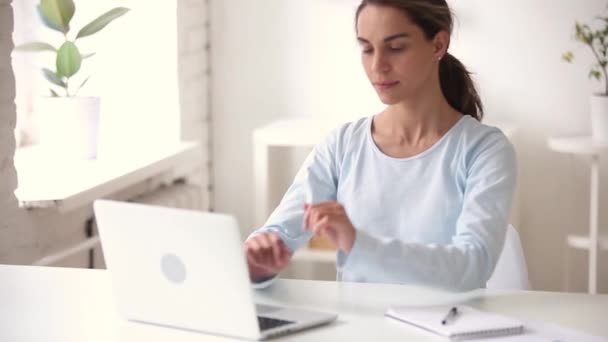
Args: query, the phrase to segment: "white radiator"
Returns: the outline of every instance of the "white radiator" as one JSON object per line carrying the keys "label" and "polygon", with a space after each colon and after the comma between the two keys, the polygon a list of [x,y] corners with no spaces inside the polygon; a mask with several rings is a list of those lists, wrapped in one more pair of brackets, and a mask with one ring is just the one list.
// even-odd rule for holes
{"label": "white radiator", "polygon": [[206,199],[200,186],[189,184],[174,184],[174,185],[162,187],[152,192],[133,199],[133,202],[152,205],[195,210],[207,210],[208,205]]}
{"label": "white radiator", "polygon": [[[132,199],[132,202],[159,206],[195,210],[208,210],[208,202],[202,187],[197,185],[182,183],[179,183],[168,186],[163,186],[151,192]],[[98,250],[100,246],[99,236],[93,236],[78,244],[46,256],[34,262],[33,265],[42,266],[48,266],[53,265],[69,257],[87,250]],[[95,264],[101,268],[105,268],[105,264],[102,259],[100,250],[96,252],[97,255]],[[92,229],[96,231],[96,223]]]}

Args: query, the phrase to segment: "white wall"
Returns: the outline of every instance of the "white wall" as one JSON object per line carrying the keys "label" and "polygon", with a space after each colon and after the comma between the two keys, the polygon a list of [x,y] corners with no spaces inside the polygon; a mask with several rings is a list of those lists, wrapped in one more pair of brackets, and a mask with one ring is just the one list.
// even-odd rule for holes
{"label": "white wall", "polygon": [[[520,180],[521,212],[521,229],[533,285],[542,289],[558,290],[563,288],[567,279],[572,290],[586,290],[586,252],[565,249],[565,234],[574,232],[585,233],[588,229],[588,168],[586,160],[552,152],[546,146],[546,138],[551,135],[589,133],[588,96],[598,85],[587,80],[588,67],[592,61],[591,55],[572,39],[575,19],[585,21],[599,14],[606,5],[605,1],[594,0],[578,1],[560,0],[512,1],[506,2],[471,0],[452,0],[460,20],[453,51],[476,73],[489,116],[497,116],[515,122],[520,128],[518,154],[522,175]],[[605,254],[600,261],[600,290],[608,291],[608,259]],[[602,208],[608,208],[608,171],[604,168],[602,175]],[[562,62],[560,57],[563,52],[571,49],[577,52],[577,62],[573,66]],[[604,209],[600,219],[605,227],[608,223],[608,213]]]}
{"label": "white wall", "polygon": [[[211,0],[212,48],[212,97],[214,173],[215,201],[217,210],[235,213],[245,230],[250,230],[253,223],[252,214],[252,131],[257,127],[283,117],[297,117],[330,116],[347,119],[357,118],[379,108],[378,100],[368,91],[364,76],[359,70],[357,48],[352,33],[354,29],[352,16],[348,8],[354,9],[355,1],[292,1],[270,0],[259,2],[236,0]],[[350,100],[356,97],[362,101],[356,102]],[[333,23],[332,28],[328,30],[328,23]]]}
{"label": "white wall", "polygon": [[[606,5],[604,1],[537,0],[533,1],[451,0],[458,22],[451,51],[475,72],[486,108],[487,118],[493,121],[509,121],[519,125],[518,155],[522,173],[520,181],[521,209],[520,227],[534,288],[561,291],[567,278],[570,282],[570,290],[586,290],[586,253],[570,250],[570,265],[566,265],[565,233],[582,232],[587,230],[588,176],[586,160],[559,154],[547,149],[545,139],[550,135],[588,132],[588,95],[595,86],[585,78],[592,58],[571,39],[574,19],[585,20],[594,16]],[[354,39],[353,18],[356,0],[321,0],[299,1],[266,0],[262,3],[240,0],[214,0],[212,4],[212,68],[214,163],[216,209],[236,214],[245,229],[252,229],[252,130],[270,121],[284,117],[329,116],[346,119],[372,114],[381,108],[372,90],[365,81]],[[600,290],[608,292],[608,257],[600,260]],[[561,53],[570,49],[580,53],[577,63],[571,66],[560,61]],[[608,208],[608,169],[602,171],[602,208]],[[601,222],[608,226],[608,210],[604,210]],[[294,171],[291,165],[284,172]]]}

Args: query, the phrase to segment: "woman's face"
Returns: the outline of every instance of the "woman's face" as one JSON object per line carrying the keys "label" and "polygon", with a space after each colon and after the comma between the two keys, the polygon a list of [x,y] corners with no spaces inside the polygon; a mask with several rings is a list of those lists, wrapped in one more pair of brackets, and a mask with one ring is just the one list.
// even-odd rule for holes
{"label": "woman's face", "polygon": [[362,63],[368,78],[372,83],[382,102],[388,105],[392,105],[417,96],[426,87],[433,82],[438,82],[438,59],[443,56],[449,38],[444,31],[429,42],[420,28],[412,23],[406,15],[397,9],[382,6],[368,5],[360,12],[357,22],[358,41],[360,42]]}

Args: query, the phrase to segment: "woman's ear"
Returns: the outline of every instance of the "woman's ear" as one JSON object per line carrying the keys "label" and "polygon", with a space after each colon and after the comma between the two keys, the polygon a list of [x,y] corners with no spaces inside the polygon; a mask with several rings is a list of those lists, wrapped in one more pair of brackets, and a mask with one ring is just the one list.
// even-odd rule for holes
{"label": "woman's ear", "polygon": [[447,52],[447,50],[449,46],[450,40],[450,36],[448,32],[444,31],[439,31],[436,35],[433,40],[434,50],[434,54],[437,60],[440,60]]}

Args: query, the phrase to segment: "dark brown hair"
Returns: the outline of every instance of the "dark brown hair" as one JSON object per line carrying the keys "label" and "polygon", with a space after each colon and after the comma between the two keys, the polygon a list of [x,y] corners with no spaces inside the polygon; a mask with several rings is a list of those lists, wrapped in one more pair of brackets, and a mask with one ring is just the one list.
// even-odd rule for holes
{"label": "dark brown hair", "polygon": [[[356,11],[356,22],[362,10],[369,5],[392,7],[401,11],[417,26],[421,28],[427,40],[431,40],[441,31],[446,31],[451,35],[453,24],[452,12],[445,0],[362,0]],[[483,106],[470,73],[459,60],[447,52],[440,62],[439,74],[441,89],[448,103],[454,108],[464,114],[473,116],[477,120],[481,121],[483,117]]]}

